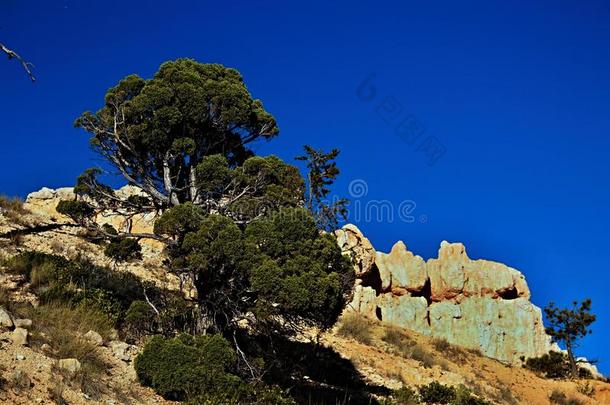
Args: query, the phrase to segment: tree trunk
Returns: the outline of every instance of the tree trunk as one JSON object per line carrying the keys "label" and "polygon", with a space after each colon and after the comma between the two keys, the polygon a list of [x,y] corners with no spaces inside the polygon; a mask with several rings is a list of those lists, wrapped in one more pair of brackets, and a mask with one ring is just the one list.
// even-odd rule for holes
{"label": "tree trunk", "polygon": [[190,195],[191,201],[195,204],[199,203],[200,202],[200,198],[198,194],[198,190],[196,186],[196,182],[195,167],[191,165],[189,176],[189,181]]}
{"label": "tree trunk", "polygon": [[179,201],[171,181],[171,174],[169,165],[169,161],[170,157],[168,152],[163,160],[163,173],[164,187],[169,199],[171,205],[174,206],[179,205]]}
{"label": "tree trunk", "polygon": [[210,331],[215,332],[215,326],[213,315],[208,309],[200,305],[198,308],[198,314],[195,328],[196,330],[196,334],[206,335]]}
{"label": "tree trunk", "polygon": [[569,360],[571,373],[573,378],[578,378],[578,369],[576,361],[573,353],[571,341],[568,338],[566,341],[566,347],[568,354],[568,358]]}

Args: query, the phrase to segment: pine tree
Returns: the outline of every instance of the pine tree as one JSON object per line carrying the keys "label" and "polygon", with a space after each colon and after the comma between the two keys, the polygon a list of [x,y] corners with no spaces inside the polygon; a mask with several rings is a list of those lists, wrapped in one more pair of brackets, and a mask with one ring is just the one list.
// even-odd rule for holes
{"label": "pine tree", "polygon": [[331,190],[329,186],[333,184],[340,172],[336,164],[335,160],[339,154],[339,149],[332,149],[328,154],[321,150],[317,150],[308,145],[304,145],[305,154],[296,158],[298,160],[307,162],[307,167],[309,171],[307,175],[307,182],[306,205],[315,217],[319,227],[331,231],[336,229],[339,217],[346,218],[348,200],[343,198],[333,202],[327,201],[326,199]]}
{"label": "pine tree", "polygon": [[572,308],[557,308],[553,302],[550,302],[548,306],[544,309],[547,319],[550,325],[545,330],[555,342],[564,342],[567,350],[573,379],[578,377],[578,369],[576,360],[574,354],[574,349],[579,346],[575,342],[591,333],[590,326],[596,319],[595,315],[591,313],[591,299],[586,299],[579,304],[574,300]]}

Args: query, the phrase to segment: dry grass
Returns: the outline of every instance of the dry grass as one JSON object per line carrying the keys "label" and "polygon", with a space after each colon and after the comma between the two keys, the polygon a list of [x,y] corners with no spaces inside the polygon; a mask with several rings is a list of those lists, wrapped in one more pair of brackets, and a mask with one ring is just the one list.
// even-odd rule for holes
{"label": "dry grass", "polygon": [[458,364],[466,360],[466,354],[465,350],[458,346],[449,343],[446,339],[442,338],[436,338],[432,340],[432,345],[437,352],[451,361]]}
{"label": "dry grass", "polygon": [[31,381],[28,375],[24,371],[15,369],[10,373],[8,381],[12,389],[16,393],[20,393],[30,389],[31,385]]}
{"label": "dry grass", "polygon": [[11,302],[11,295],[9,290],[2,286],[0,286],[0,306],[10,311],[12,303]]}
{"label": "dry grass", "polygon": [[22,246],[24,242],[24,238],[22,234],[18,232],[13,234],[10,237],[10,242],[13,246],[17,247],[21,247]]}
{"label": "dry grass", "polygon": [[387,327],[383,336],[382,340],[396,349],[402,356],[407,356],[411,353],[411,349],[416,343],[410,338],[402,331],[399,328]]}
{"label": "dry grass", "polygon": [[578,392],[584,395],[589,397],[593,397],[595,393],[595,387],[588,381],[584,381],[586,382],[578,382],[576,385]]}
{"label": "dry grass", "polygon": [[369,321],[360,315],[354,314],[348,314],[341,319],[341,323],[337,332],[342,337],[352,338],[357,341],[364,344],[369,345],[372,343],[371,325]]}
{"label": "dry grass", "polygon": [[509,387],[504,387],[500,388],[499,393],[499,399],[498,397],[499,402],[511,405],[518,405],[519,401],[515,398]]}
{"label": "dry grass", "polygon": [[549,397],[550,404],[563,405],[585,405],[582,401],[576,398],[572,397],[568,397],[561,391],[557,389],[554,389]]}
{"label": "dry grass", "polygon": [[51,400],[58,405],[68,405],[68,402],[63,397],[66,387],[63,381],[54,375],[50,381],[50,387],[48,388],[48,392]]}
{"label": "dry grass", "polygon": [[23,207],[23,202],[20,198],[16,197],[9,197],[4,195],[0,195],[0,211],[3,215],[7,219],[12,222],[20,225],[24,225],[27,223],[24,217],[32,212]]}
{"label": "dry grass", "polygon": [[51,240],[50,247],[51,251],[55,254],[61,254],[64,252],[65,248],[65,243],[60,240],[56,239],[55,238],[52,242]]}
{"label": "dry grass", "polygon": [[51,347],[50,351],[57,359],[68,358],[77,358],[81,364],[81,370],[73,375],[59,369],[55,371],[64,376],[64,378],[79,387],[82,391],[95,398],[99,397],[104,388],[100,378],[104,371],[108,369],[108,365],[103,360],[98,348],[82,337],[88,330],[94,330],[107,339],[112,331],[112,323],[107,316],[96,310],[82,306],[72,307],[66,304],[53,303],[35,308],[29,308],[26,315],[33,321],[32,342],[39,345],[46,343]]}
{"label": "dry grass", "polygon": [[429,352],[419,345],[416,345],[412,347],[409,357],[415,360],[420,362],[424,368],[431,368],[438,363],[434,355]]}
{"label": "dry grass", "polygon": [[469,348],[465,350],[474,356],[481,357],[485,357],[479,348]]}

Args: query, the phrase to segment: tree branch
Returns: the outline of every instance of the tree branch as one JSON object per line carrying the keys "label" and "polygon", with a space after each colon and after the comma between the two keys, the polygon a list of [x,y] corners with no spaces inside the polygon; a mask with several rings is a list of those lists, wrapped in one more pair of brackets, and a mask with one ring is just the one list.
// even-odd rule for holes
{"label": "tree branch", "polygon": [[24,60],[22,57],[12,50],[6,47],[4,44],[0,43],[0,48],[4,53],[8,55],[9,60],[14,58],[18,60],[25,70],[32,82],[36,80],[33,74],[30,69],[30,67],[33,67],[33,64]]}

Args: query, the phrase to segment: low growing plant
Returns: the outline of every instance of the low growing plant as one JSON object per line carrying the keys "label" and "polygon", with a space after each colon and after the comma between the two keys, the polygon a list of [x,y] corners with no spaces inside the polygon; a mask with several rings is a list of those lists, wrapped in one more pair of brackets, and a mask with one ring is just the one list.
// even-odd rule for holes
{"label": "low growing plant", "polygon": [[370,345],[372,341],[372,336],[370,330],[371,326],[368,320],[357,314],[348,314],[342,318],[337,333],[341,336],[351,338],[363,344]]}

